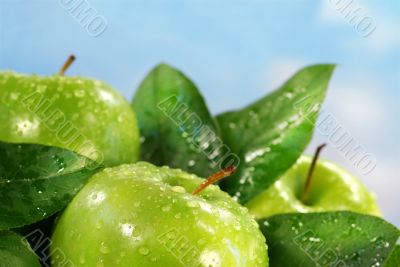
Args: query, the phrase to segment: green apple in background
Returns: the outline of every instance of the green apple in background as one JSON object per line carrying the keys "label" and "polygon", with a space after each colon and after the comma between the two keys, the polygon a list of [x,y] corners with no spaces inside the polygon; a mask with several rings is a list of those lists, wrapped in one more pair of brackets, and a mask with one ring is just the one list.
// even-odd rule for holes
{"label": "green apple in background", "polygon": [[139,162],[139,163],[106,169],[92,177],[88,184],[79,192],[61,216],[53,234],[51,252],[53,256],[53,266],[57,267],[69,262],[77,266],[137,266],[146,267],[150,266],[231,267],[268,267],[267,251],[264,238],[255,222],[246,209],[238,204],[227,194],[214,185],[210,185],[198,194],[192,192],[204,184],[204,180],[179,170],[166,167],[157,167],[149,163]]}
{"label": "green apple in background", "polygon": [[356,178],[346,171],[330,162],[323,160],[318,160],[314,169],[306,200],[303,195],[308,172],[312,162],[311,156],[301,156],[297,162],[277,181],[269,188],[251,200],[246,205],[250,212],[258,219],[267,217],[276,214],[295,212],[311,212],[332,211],[347,210],[366,214],[377,215],[381,215],[377,206],[374,195],[368,191],[366,187]]}
{"label": "green apple in background", "polygon": [[128,102],[112,88],[108,85],[101,81],[82,77],[65,77],[63,74],[68,64],[65,64],[59,75],[44,77],[19,74],[12,72],[0,72],[0,140],[8,142],[33,143],[62,147],[76,152],[95,160],[104,162],[107,166],[136,162],[139,155],[139,133],[135,115]]}

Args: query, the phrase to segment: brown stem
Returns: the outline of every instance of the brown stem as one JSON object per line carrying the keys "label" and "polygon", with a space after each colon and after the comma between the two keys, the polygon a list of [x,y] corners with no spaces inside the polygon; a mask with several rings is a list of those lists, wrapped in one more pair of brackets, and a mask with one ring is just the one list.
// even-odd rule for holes
{"label": "brown stem", "polygon": [[72,54],[71,54],[66,61],[62,67],[59,72],[59,75],[64,76],[64,75],[66,71],[69,67],[74,61],[77,58]]}
{"label": "brown stem", "polygon": [[236,170],[235,166],[232,165],[208,177],[199,187],[194,190],[192,194],[195,195],[196,195],[202,191],[207,187],[212,184],[228,176],[232,175],[235,171]]}
{"label": "brown stem", "polygon": [[304,204],[307,200],[308,196],[310,190],[312,178],[316,163],[319,157],[321,150],[326,146],[325,142],[324,144],[319,145],[316,150],[309,169],[305,185],[303,191],[301,200]]}

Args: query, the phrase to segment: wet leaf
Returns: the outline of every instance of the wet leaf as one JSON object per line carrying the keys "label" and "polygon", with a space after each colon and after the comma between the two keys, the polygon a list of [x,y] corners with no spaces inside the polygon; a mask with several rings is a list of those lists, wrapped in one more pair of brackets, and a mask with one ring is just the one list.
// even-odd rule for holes
{"label": "wet leaf", "polygon": [[142,82],[133,99],[132,104],[138,119],[142,139],[141,150],[141,159],[159,166],[164,165],[185,170],[203,177],[207,177],[218,169],[217,163],[219,159],[221,142],[219,138],[219,130],[214,119],[209,112],[203,98],[198,91],[195,85],[181,72],[165,64],[160,64],[153,69]]}
{"label": "wet leaf", "polygon": [[384,265],[384,267],[399,267],[400,265],[400,245],[397,245],[388,258]]}
{"label": "wet leaf", "polygon": [[32,250],[29,245],[27,241],[21,236],[15,233],[8,231],[0,232],[0,266],[3,267],[40,267],[38,258]]}
{"label": "wet leaf", "polygon": [[80,188],[84,185],[88,178],[96,172],[100,167],[94,162],[73,152],[61,148],[32,144],[19,144],[0,142],[0,230],[15,228],[34,223],[50,216],[65,207]]}
{"label": "wet leaf", "polygon": [[297,213],[278,215],[259,221],[262,232],[266,236],[271,267],[280,266],[296,266],[300,267],[321,266],[381,266],[384,261],[393,249],[399,237],[400,232],[397,228],[380,218],[346,211],[339,212],[309,213],[302,214]]}
{"label": "wet leaf", "polygon": [[277,90],[254,103],[238,111],[229,112],[222,114],[217,117],[222,132],[223,140],[231,150],[239,156],[240,162],[238,170],[234,176],[221,182],[223,189],[237,198],[242,203],[246,203],[252,198],[266,189],[275,181],[289,168],[293,165],[311,140],[315,122],[320,110],[330,78],[334,69],[334,65],[315,65],[303,69],[298,72]]}

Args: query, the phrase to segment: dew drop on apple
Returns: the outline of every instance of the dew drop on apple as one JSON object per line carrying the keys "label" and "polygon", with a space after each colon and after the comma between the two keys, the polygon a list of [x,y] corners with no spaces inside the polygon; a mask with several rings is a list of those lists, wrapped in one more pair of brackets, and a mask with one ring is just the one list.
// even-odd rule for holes
{"label": "dew drop on apple", "polygon": [[103,225],[103,220],[102,222],[101,220],[97,222],[95,226],[96,228],[96,229],[100,230],[101,229]]}
{"label": "dew drop on apple", "polygon": [[176,236],[174,231],[170,231],[172,232],[167,233],[166,237],[171,240],[175,239]]}
{"label": "dew drop on apple", "polygon": [[150,251],[149,250],[147,247],[140,247],[139,249],[139,253],[144,256],[148,255]]}
{"label": "dew drop on apple", "polygon": [[237,231],[241,230],[241,224],[237,221],[235,221],[233,225],[233,228]]}
{"label": "dew drop on apple", "polygon": [[19,96],[17,93],[13,92],[10,94],[10,99],[15,101],[18,100],[18,96]]}
{"label": "dew drop on apple", "polygon": [[167,212],[171,210],[171,206],[169,205],[162,207],[162,211],[165,212]]}
{"label": "dew drop on apple", "polygon": [[85,265],[85,259],[84,255],[81,255],[79,259],[79,263],[83,265],[84,263]]}
{"label": "dew drop on apple", "polygon": [[186,205],[191,208],[195,208],[199,207],[199,203],[196,201],[188,201]]}
{"label": "dew drop on apple", "polygon": [[122,114],[120,114],[117,119],[118,121],[118,122],[122,123],[124,120],[124,118]]}
{"label": "dew drop on apple", "polygon": [[104,254],[108,254],[110,251],[109,247],[104,243],[106,242],[101,242],[100,247],[100,252]]}
{"label": "dew drop on apple", "polygon": [[76,90],[74,91],[74,95],[79,98],[83,97],[85,94],[84,90],[80,89],[81,90]]}
{"label": "dew drop on apple", "polygon": [[172,185],[171,190],[177,193],[186,193],[186,191],[184,187],[180,186],[173,186]]}

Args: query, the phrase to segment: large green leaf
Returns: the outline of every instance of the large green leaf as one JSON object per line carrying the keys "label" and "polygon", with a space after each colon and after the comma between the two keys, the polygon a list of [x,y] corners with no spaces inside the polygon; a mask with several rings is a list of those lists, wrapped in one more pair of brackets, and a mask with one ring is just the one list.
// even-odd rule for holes
{"label": "large green leaf", "polygon": [[234,176],[222,182],[222,188],[243,203],[247,202],[252,198],[267,188],[285,172],[297,159],[302,153],[311,139],[315,122],[325,95],[328,84],[334,69],[334,65],[315,65],[303,69],[298,72],[277,90],[256,102],[238,111],[229,112],[219,115],[217,118],[220,125],[224,142],[229,146],[232,151],[238,155],[241,161],[238,170]]}
{"label": "large green leaf", "polygon": [[397,245],[388,258],[384,265],[384,267],[399,267],[400,265],[400,245]]}
{"label": "large green leaf", "polygon": [[39,261],[37,257],[30,247],[27,241],[21,236],[9,231],[2,231],[0,234],[0,267],[40,267]]}
{"label": "large green leaf", "polygon": [[203,177],[209,176],[218,169],[220,158],[221,140],[219,136],[219,130],[214,119],[210,114],[202,97],[193,83],[181,72],[165,64],[160,64],[153,69],[142,82],[133,99],[132,104],[137,116],[142,139],[141,150],[141,159],[157,165],[167,165],[185,170]]}
{"label": "large green leaf", "polygon": [[0,230],[9,229],[31,224],[50,216],[65,207],[80,188],[84,185],[88,178],[94,174],[100,167],[94,162],[73,152],[61,148],[32,144],[17,144],[0,142]]}
{"label": "large green leaf", "polygon": [[370,266],[381,266],[384,261],[393,249],[399,237],[400,232],[397,228],[378,217],[345,211],[337,212],[312,213],[302,214],[298,213],[278,215],[268,218],[259,222],[262,232],[266,236],[271,267],[289,266],[296,267],[329,266],[357,266],[361,267]]}

